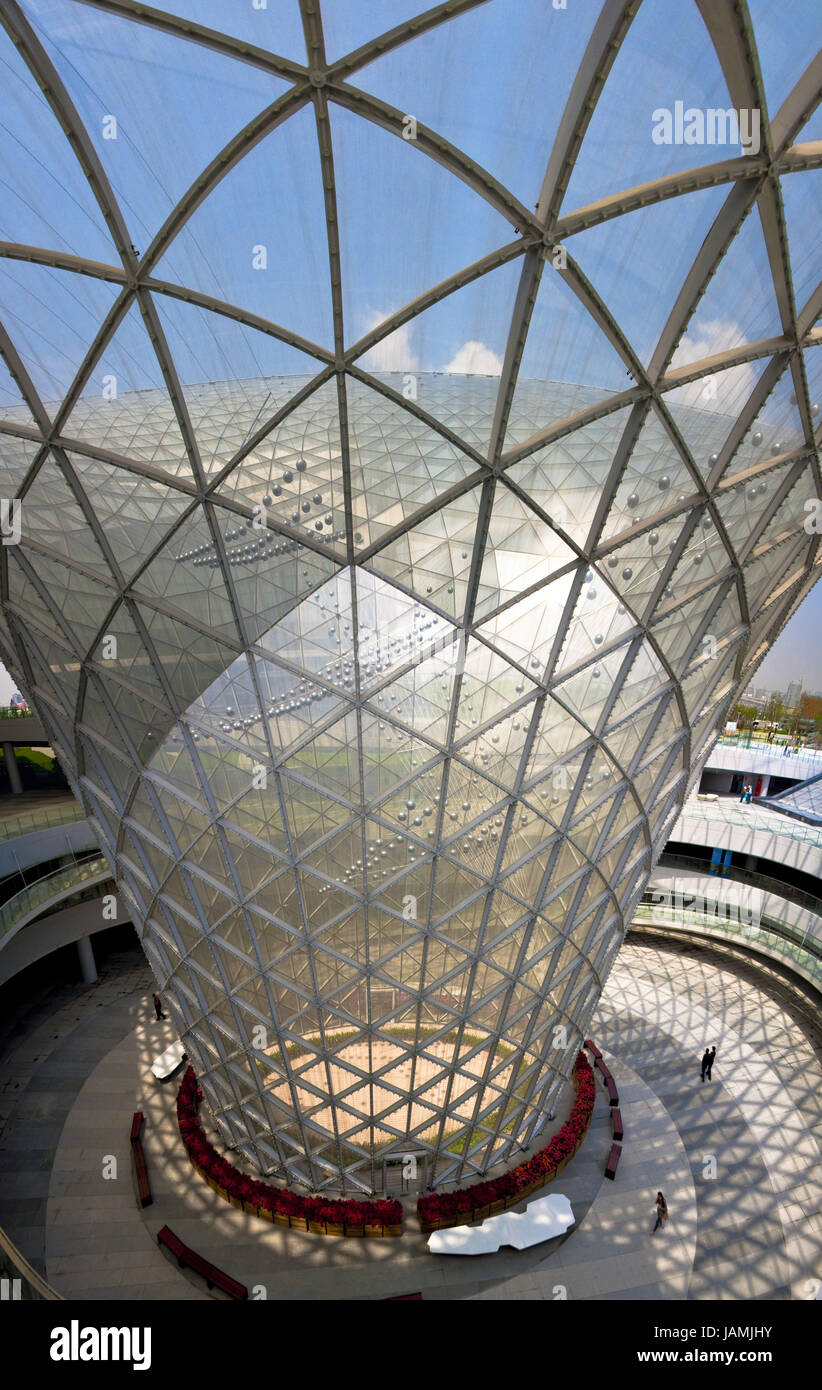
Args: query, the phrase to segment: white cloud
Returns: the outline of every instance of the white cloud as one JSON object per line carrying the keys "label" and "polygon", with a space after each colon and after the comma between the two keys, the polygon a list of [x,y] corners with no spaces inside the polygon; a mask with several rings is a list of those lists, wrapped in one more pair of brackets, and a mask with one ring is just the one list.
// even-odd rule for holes
{"label": "white cloud", "polygon": [[[419,359],[411,346],[411,324],[405,324],[387,336],[366,353],[362,359],[362,365],[366,370],[388,372],[413,372],[419,369]],[[390,317],[392,310],[385,313],[373,313],[365,324],[364,334],[370,332]]]}
{"label": "white cloud", "polygon": [[446,373],[499,375],[503,365],[501,357],[481,342],[471,340],[465,343],[457,352],[453,358],[443,369]]}
{"label": "white cloud", "polygon": [[[691,383],[665,395],[675,403],[728,415],[735,413],[750,394],[756,382],[758,374],[754,365],[745,363]],[[747,341],[740,325],[735,321],[728,319],[713,319],[697,324],[681,339],[671,364],[671,369],[692,364],[726,350],[732,345],[743,346]]]}

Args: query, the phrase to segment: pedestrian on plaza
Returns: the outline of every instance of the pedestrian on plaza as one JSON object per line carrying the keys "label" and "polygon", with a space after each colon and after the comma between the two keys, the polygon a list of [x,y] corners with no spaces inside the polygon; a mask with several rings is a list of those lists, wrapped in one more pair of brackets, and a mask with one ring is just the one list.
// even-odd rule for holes
{"label": "pedestrian on plaza", "polygon": [[743,803],[745,799],[746,787],[744,783],[743,783],[740,789],[739,800],[740,803]]}
{"label": "pedestrian on plaza", "polygon": [[715,1044],[710,1052],[706,1051],[707,1064],[706,1069],[707,1075],[709,1082],[712,1078],[712,1068],[716,1053],[716,1047]]}
{"label": "pedestrian on plaza", "polygon": [[163,1011],[160,997],[157,993],[153,993],[153,1004],[154,1004],[156,1020],[166,1019],[167,1015]]}
{"label": "pedestrian on plaza", "polygon": [[711,1055],[707,1045],[701,1061],[701,1081],[704,1083],[706,1072],[709,1068],[711,1061]]}
{"label": "pedestrian on plaza", "polygon": [[652,1236],[661,1225],[668,1220],[668,1210],[666,1201],[662,1192],[658,1190],[656,1200],[656,1221],[651,1233]]}

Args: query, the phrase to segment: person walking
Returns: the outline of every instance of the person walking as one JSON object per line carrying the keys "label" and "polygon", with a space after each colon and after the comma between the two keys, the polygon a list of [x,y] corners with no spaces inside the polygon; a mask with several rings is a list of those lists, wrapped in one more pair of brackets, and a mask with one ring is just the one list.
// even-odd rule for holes
{"label": "person walking", "polygon": [[706,1071],[709,1082],[712,1078],[712,1068],[716,1053],[716,1048],[715,1044],[710,1052],[706,1050],[705,1056],[707,1060]]}
{"label": "person walking", "polygon": [[668,1221],[668,1210],[666,1201],[662,1192],[658,1190],[656,1200],[656,1221],[651,1233],[652,1237],[658,1228]]}
{"label": "person walking", "polygon": [[704,1083],[706,1072],[707,1072],[711,1062],[711,1056],[710,1052],[706,1046],[701,1062],[701,1081]]}
{"label": "person walking", "polygon": [[155,1010],[156,1021],[168,1018],[167,1016],[163,1011],[160,997],[157,993],[153,993],[153,1002]]}

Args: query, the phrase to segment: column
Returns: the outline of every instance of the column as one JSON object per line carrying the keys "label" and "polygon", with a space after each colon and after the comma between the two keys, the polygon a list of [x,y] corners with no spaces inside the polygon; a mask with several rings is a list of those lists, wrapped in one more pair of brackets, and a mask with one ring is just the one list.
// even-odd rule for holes
{"label": "column", "polygon": [[87,984],[95,983],[98,978],[93,950],[90,937],[84,937],[76,942],[83,982]]}
{"label": "column", "polygon": [[6,742],[3,745],[3,752],[7,771],[9,778],[11,789],[13,794],[23,794],[23,787],[19,768],[16,762],[15,748],[12,743]]}

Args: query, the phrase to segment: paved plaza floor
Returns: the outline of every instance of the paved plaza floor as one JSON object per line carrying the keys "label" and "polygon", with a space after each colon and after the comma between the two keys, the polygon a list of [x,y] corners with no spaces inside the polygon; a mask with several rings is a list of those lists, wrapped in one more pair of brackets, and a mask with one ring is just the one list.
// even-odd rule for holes
{"label": "paved plaza floor", "polygon": [[[150,1075],[150,1062],[174,1039],[169,1024],[154,1020],[150,976],[138,952],[113,959],[98,984],[54,990],[6,1026],[0,1045],[0,1225],[66,1299],[218,1299],[157,1247],[156,1232],[166,1222],[187,1243],[249,1286],[253,1296],[274,1299],[379,1299],[421,1291],[425,1299],[808,1299],[822,1275],[822,1190],[819,1161],[822,1144],[822,1039],[817,1025],[776,970],[752,966],[741,953],[637,939],[623,945],[591,1029],[618,1083],[626,1139],[615,1183],[602,1176],[612,1137],[606,1094],[601,1086],[590,1131],[577,1157],[549,1189],[568,1196],[577,1222],[567,1236],[537,1247],[473,1257],[430,1255],[409,1200],[403,1238],[384,1241],[335,1240],[278,1228],[228,1206],[193,1172],[181,1148],[174,1117],[176,1081],[162,1086]],[[128,1140],[132,1112],[145,1111],[144,1143],[154,1200],[144,1211],[135,1202]],[[671,1212],[668,1225],[651,1237],[656,1189],[663,1189]],[[706,1045],[716,1043],[717,1057],[712,1080],[701,1084],[698,1061]],[[545,1133],[562,1123],[562,1109]]]}

